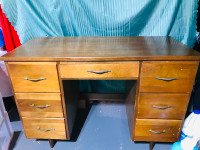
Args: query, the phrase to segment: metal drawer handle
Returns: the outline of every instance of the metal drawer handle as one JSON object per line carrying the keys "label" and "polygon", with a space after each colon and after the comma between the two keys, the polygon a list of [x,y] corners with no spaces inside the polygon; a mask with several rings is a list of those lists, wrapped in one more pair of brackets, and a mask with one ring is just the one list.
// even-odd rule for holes
{"label": "metal drawer handle", "polygon": [[87,72],[95,73],[98,74],[102,74],[107,73],[112,71],[107,70],[103,71],[98,71],[88,70]]}
{"label": "metal drawer handle", "polygon": [[157,132],[152,130],[148,130],[148,131],[153,133],[158,134],[166,133],[166,131],[164,130],[160,132]]}
{"label": "metal drawer handle", "polygon": [[54,128],[46,129],[48,130],[42,129],[39,127],[37,128],[36,129],[40,131],[46,132],[50,131],[55,130]]}
{"label": "metal drawer handle", "polygon": [[151,107],[163,110],[168,109],[173,107],[169,105],[170,106],[165,107],[161,107],[154,105]]}
{"label": "metal drawer handle", "polygon": [[34,82],[38,82],[39,81],[47,79],[45,78],[40,77],[39,79],[30,79],[27,77],[26,77],[23,79],[28,80]]}
{"label": "metal drawer handle", "polygon": [[156,77],[155,79],[166,81],[170,81],[177,80],[180,78],[173,77],[175,78],[171,78],[167,79],[169,78],[164,78]]}
{"label": "metal drawer handle", "polygon": [[33,104],[29,105],[32,107],[35,107],[39,109],[43,109],[51,106],[49,105],[41,106],[37,106]]}

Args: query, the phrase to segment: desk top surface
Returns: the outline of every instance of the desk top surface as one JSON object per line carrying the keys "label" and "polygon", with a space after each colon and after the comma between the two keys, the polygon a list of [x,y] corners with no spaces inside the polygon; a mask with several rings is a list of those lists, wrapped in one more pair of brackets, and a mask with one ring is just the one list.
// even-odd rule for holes
{"label": "desk top surface", "polygon": [[1,57],[0,56],[0,60],[7,61],[116,61],[139,60],[200,60],[200,53],[192,49],[178,41],[170,37],[152,37],[147,37],[43,37],[35,38],[29,41],[21,46]]}

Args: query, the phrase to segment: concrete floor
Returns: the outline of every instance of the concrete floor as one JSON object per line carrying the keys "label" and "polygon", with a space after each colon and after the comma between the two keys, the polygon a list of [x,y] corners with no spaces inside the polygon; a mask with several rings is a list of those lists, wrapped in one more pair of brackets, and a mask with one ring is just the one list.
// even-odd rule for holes
{"label": "concrete floor", "polygon": [[[26,139],[23,130],[21,122],[19,121],[19,117],[15,108],[10,114],[11,123],[12,127],[15,132],[14,137],[12,141],[10,146],[10,150],[69,150],[149,150],[149,143],[133,143],[130,139],[129,129],[126,114],[126,109],[124,104],[120,103],[105,103],[97,103],[93,105],[87,117],[80,133],[76,142],[66,141],[58,141],[54,147],[55,148],[50,148],[48,141],[44,140]],[[171,150],[171,143],[156,143],[154,150]]]}

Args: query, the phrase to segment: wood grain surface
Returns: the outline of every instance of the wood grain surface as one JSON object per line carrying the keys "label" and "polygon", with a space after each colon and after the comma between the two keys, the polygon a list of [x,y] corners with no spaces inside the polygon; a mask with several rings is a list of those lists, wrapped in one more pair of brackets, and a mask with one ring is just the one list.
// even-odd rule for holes
{"label": "wood grain surface", "polygon": [[[7,66],[7,69],[9,72],[12,83],[13,84],[14,92],[59,92],[60,94],[60,89],[59,85],[58,78],[56,63],[50,62],[51,63],[37,62],[13,62],[9,62]],[[45,80],[43,80],[36,82],[25,80],[26,77],[30,79],[36,79],[45,78]]]}
{"label": "wood grain surface", "polygon": [[[176,142],[178,139],[180,134],[181,128],[182,120],[176,120],[158,119],[136,119],[135,136],[134,141],[148,141],[171,142]],[[160,133],[159,135],[159,132],[163,132],[165,133]],[[155,133],[156,132],[158,133]]]}
{"label": "wood grain surface", "polygon": [[[137,80],[137,84],[132,85],[129,91],[126,103],[127,113],[131,135],[131,139],[136,141],[165,142],[174,142],[178,140],[187,107],[200,59],[200,53],[192,49],[170,37],[43,37],[39,38],[35,38],[3,56],[0,59],[6,62],[7,69],[12,83],[18,108],[24,129],[27,138],[52,139],[65,139],[69,140],[73,129],[74,122],[76,117],[77,103],[80,98],[79,91],[79,85],[77,80],[82,79],[132,79]],[[39,111],[35,108],[28,108],[33,103],[38,106],[48,104],[55,107],[49,107]],[[111,71],[104,74],[93,74],[87,70],[102,71],[106,70]],[[155,105],[161,107],[173,106],[171,108],[163,110],[151,107]],[[34,79],[45,78],[45,80],[34,82],[24,79],[24,78]],[[175,80],[169,81],[163,81],[156,78],[167,79],[176,78]],[[47,130],[53,128],[52,130],[45,132],[41,130]]]}
{"label": "wood grain surface", "polygon": [[0,58],[0,60],[7,61],[80,61],[101,61],[140,60],[200,60],[200,53],[192,49],[176,40],[171,37],[154,37],[148,36],[144,37],[140,36],[134,37],[43,37],[35,38],[31,40]]}
{"label": "wood grain surface", "polygon": [[[197,70],[199,63],[198,61],[150,61],[146,62],[146,61],[142,63],[141,79],[140,86],[140,92],[174,92],[172,93],[181,92],[186,92],[190,93],[193,87],[193,85],[196,75]],[[157,79],[156,78],[158,77],[168,79],[178,78],[175,80],[169,81],[165,81]]]}
{"label": "wood grain surface", "polygon": [[[22,117],[39,117],[37,118],[46,117],[54,117],[63,118],[63,114],[61,101],[61,97],[59,93],[16,93],[15,95],[16,101],[18,104],[20,113]],[[50,107],[42,108],[37,108],[35,107],[41,106],[45,106],[47,105]],[[35,106],[32,106],[33,105]]]}
{"label": "wood grain surface", "polygon": [[[62,63],[61,61],[60,68],[61,78],[66,79],[90,79],[122,79],[131,78],[135,79],[138,78],[139,68],[139,61],[133,61],[131,62],[122,62],[96,63]],[[100,74],[94,73],[88,71],[108,71],[108,72]]]}
{"label": "wood grain surface", "polygon": [[[163,119],[184,119],[188,104],[190,98],[190,94],[154,94],[156,93],[146,94],[140,93],[139,95],[139,99],[138,114],[137,118],[141,118],[145,119],[149,118],[154,119],[158,118]],[[163,108],[166,107],[170,107],[166,109],[160,109],[158,108]]]}
{"label": "wood grain surface", "polygon": [[135,117],[134,119],[135,112],[134,114],[135,109],[133,108],[135,108],[137,104],[135,105],[136,102],[135,102],[137,98],[138,90],[137,85],[138,81],[134,82],[136,83],[132,82],[132,83],[130,81],[126,84],[128,85],[128,84],[133,84],[130,86],[132,86],[130,90],[131,91],[127,91],[127,95],[125,103],[126,105],[126,111],[127,117],[129,128],[131,138],[133,141],[133,137],[135,136],[131,135],[136,133],[134,133],[135,121]]}
{"label": "wood grain surface", "polygon": [[[26,118],[22,117],[22,120],[25,133],[26,137],[27,138],[44,139],[66,139],[65,126],[64,119],[52,118]],[[53,130],[47,131],[40,131],[43,130],[48,130],[51,129]]]}

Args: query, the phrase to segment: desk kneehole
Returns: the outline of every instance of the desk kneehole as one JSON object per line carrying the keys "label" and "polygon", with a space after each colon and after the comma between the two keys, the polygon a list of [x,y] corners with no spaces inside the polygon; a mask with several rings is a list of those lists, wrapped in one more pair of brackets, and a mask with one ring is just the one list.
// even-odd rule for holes
{"label": "desk kneehole", "polygon": [[91,62],[73,63],[61,62],[60,64],[60,68],[61,78],[78,79],[113,79],[111,78],[127,79],[129,78],[136,79],[138,78],[139,70],[139,61],[133,61],[129,62]]}

